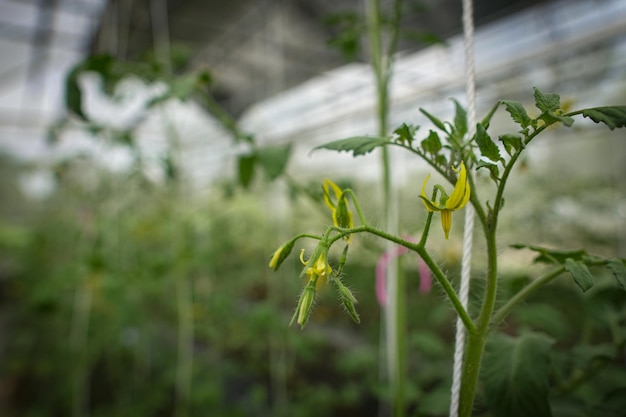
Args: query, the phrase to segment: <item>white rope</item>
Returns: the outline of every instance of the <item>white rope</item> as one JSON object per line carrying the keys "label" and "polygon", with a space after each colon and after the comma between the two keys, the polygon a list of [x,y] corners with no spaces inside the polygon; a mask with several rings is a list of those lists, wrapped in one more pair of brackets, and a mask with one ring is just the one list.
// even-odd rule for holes
{"label": "white rope", "polygon": [[[465,49],[465,71],[467,106],[467,113],[468,133],[470,138],[474,133],[476,122],[476,104],[474,48],[473,0],[463,0],[463,25]],[[474,220],[474,210],[471,204],[465,209],[465,218],[462,261],[460,290],[459,295],[461,303],[467,310],[470,279],[472,243]],[[456,324],[456,342],[455,346],[450,408],[450,417],[457,417],[458,414],[465,344],[465,329],[459,317]]]}

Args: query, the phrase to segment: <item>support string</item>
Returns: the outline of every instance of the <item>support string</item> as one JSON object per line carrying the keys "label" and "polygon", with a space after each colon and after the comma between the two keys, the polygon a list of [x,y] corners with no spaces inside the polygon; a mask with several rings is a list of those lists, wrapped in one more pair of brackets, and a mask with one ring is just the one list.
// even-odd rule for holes
{"label": "support string", "polygon": [[[476,123],[476,103],[474,49],[474,37],[473,4],[472,0],[462,0],[465,61],[465,73],[467,105],[468,134],[470,138],[474,135]],[[467,310],[469,290],[474,222],[474,210],[471,204],[465,209],[465,217],[461,277],[459,296],[462,304]],[[453,370],[453,380],[451,390],[450,417],[457,417],[459,406],[466,332],[462,322],[458,317],[456,325],[455,348]]]}

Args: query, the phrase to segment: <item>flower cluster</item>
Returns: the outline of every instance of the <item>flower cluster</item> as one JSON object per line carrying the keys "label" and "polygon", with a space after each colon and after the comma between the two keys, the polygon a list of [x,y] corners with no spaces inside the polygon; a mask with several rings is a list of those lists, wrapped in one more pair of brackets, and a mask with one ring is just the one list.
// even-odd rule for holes
{"label": "flower cluster", "polygon": [[471,194],[469,182],[467,176],[467,172],[464,164],[462,161],[460,170],[452,169],[459,174],[458,179],[452,192],[449,197],[441,185],[435,185],[436,191],[440,191],[441,195],[438,202],[429,199],[426,195],[425,188],[430,177],[430,173],[424,181],[420,198],[422,199],[424,205],[428,211],[433,212],[437,211],[440,212],[442,225],[446,239],[448,239],[452,221],[452,212],[462,208],[468,203]]}

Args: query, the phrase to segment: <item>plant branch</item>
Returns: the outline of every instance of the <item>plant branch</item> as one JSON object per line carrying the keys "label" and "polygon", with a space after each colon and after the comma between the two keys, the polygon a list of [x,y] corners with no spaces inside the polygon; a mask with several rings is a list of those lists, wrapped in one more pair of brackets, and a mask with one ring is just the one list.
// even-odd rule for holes
{"label": "plant branch", "polygon": [[557,277],[565,271],[565,267],[561,266],[551,271],[534,280],[521,290],[518,292],[501,307],[497,311],[491,318],[491,326],[496,325],[503,321],[513,308],[537,289],[548,283]]}

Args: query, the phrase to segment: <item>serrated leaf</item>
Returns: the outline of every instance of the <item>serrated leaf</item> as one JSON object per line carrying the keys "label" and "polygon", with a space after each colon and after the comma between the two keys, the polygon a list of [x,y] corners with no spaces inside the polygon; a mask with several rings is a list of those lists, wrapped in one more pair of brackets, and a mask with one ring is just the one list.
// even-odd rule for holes
{"label": "serrated leaf", "polygon": [[505,134],[498,137],[504,146],[507,153],[511,156],[524,147],[522,143],[522,138],[515,135]]}
{"label": "serrated leaf", "polygon": [[398,137],[401,142],[407,142],[410,144],[413,140],[415,132],[420,128],[418,126],[408,125],[404,122],[401,126],[394,130],[394,132]]}
{"label": "serrated leaf", "polygon": [[553,93],[542,93],[539,89],[535,87],[534,90],[535,106],[542,112],[552,112],[560,108],[560,95]]}
{"label": "serrated leaf", "polygon": [[457,134],[460,139],[466,134],[468,129],[467,122],[467,115],[466,111],[458,102],[458,101],[453,99],[455,105],[455,109],[454,126]]}
{"label": "serrated leaf", "polygon": [[585,250],[555,250],[535,245],[517,244],[512,244],[511,247],[518,249],[528,249],[537,252],[539,255],[532,261],[536,263],[564,264],[567,259],[578,260],[582,260],[587,254]]}
{"label": "serrated leaf", "polygon": [[552,416],[548,398],[550,366],[550,359],[549,355],[553,340],[545,335],[534,333],[527,333],[519,337],[515,338],[502,334],[496,334],[489,339],[486,348],[481,375],[483,381],[486,401],[493,417],[548,417]]}
{"label": "serrated leaf", "polygon": [[626,267],[621,259],[616,258],[612,258],[607,260],[605,264],[607,268],[611,271],[616,280],[618,284],[622,289],[626,291]]}
{"label": "serrated leaf", "polygon": [[626,106],[608,106],[604,107],[596,107],[582,110],[582,115],[593,120],[595,123],[603,123],[608,126],[612,130],[617,128],[626,126]]}
{"label": "serrated leaf", "polygon": [[435,159],[436,163],[443,167],[448,167],[449,164],[448,163],[446,156],[442,154],[438,154]]}
{"label": "serrated leaf", "polygon": [[442,147],[440,139],[437,133],[431,130],[430,131],[429,136],[421,142],[421,146],[424,151],[433,155],[438,154]]}
{"label": "serrated leaf", "polygon": [[256,155],[239,156],[238,165],[239,179],[239,183],[245,188],[247,188],[251,182],[254,172],[254,168],[256,160]]}
{"label": "serrated leaf", "polygon": [[483,160],[479,160],[477,163],[476,168],[477,170],[481,168],[487,168],[490,172],[490,177],[495,181],[499,181],[499,169],[498,167],[495,163]]}
{"label": "serrated leaf", "polygon": [[540,116],[540,119],[544,121],[548,125],[550,125],[559,122],[563,124],[568,127],[572,126],[574,122],[573,118],[569,116],[558,115],[550,111],[548,111]]}
{"label": "serrated leaf", "polygon": [[586,265],[581,262],[577,262],[570,258],[565,260],[565,269],[570,272],[576,283],[583,292],[585,292],[591,288],[594,283],[594,279]]}
{"label": "serrated leaf", "polygon": [[364,155],[374,150],[375,148],[383,146],[389,143],[389,139],[382,137],[369,137],[357,136],[338,140],[321,145],[313,149],[313,151],[320,149],[326,149],[330,150],[352,152],[354,156]]}
{"label": "serrated leaf", "polygon": [[281,175],[282,175],[287,165],[291,151],[291,143],[284,146],[274,146],[261,148],[257,150],[258,159],[269,180],[272,181]]}
{"label": "serrated leaf", "polygon": [[498,162],[501,158],[498,147],[492,140],[490,136],[489,136],[481,123],[476,124],[476,133],[475,138],[482,155],[487,158],[494,162]]}
{"label": "serrated leaf", "polygon": [[448,133],[448,132],[443,122],[439,119],[428,112],[424,109],[420,107],[420,112],[426,116],[436,127],[445,132]]}
{"label": "serrated leaf", "polygon": [[531,123],[531,119],[528,115],[525,109],[521,103],[516,101],[502,100],[501,103],[505,105],[506,111],[510,114],[511,118],[523,128],[528,127]]}

